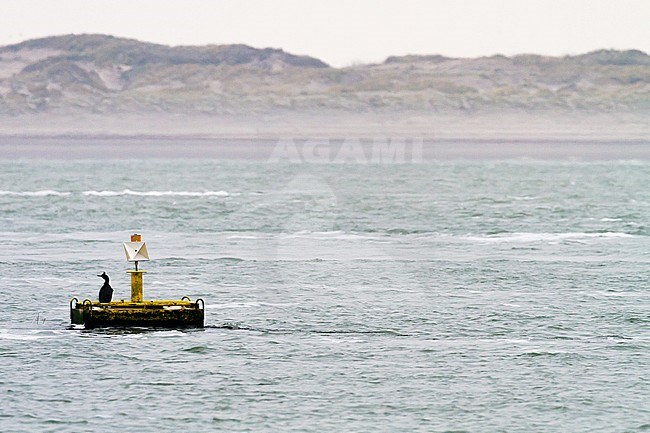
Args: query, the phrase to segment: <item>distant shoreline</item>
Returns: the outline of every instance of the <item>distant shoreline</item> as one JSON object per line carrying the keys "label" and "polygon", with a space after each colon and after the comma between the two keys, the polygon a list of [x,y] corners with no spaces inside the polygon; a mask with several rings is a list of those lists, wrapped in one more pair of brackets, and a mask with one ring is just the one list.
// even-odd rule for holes
{"label": "distant shoreline", "polygon": [[[650,139],[560,139],[542,138],[520,139],[467,138],[415,139],[407,138],[401,141],[391,142],[390,138],[377,142],[371,139],[307,139],[243,137],[218,137],[207,135],[182,135],[143,134],[127,135],[99,134],[65,134],[53,135],[19,134],[0,134],[0,160],[39,159],[69,160],[82,159],[172,159],[180,158],[224,160],[242,160],[262,162],[310,162],[320,163],[339,162],[362,163],[415,163],[442,160],[498,160],[517,159],[605,161],[628,160],[650,160]],[[384,154],[376,156],[379,149]]]}
{"label": "distant shoreline", "polygon": [[[323,113],[278,113],[266,116],[118,115],[75,116],[71,115],[54,116],[47,114],[3,118],[0,124],[0,159],[41,158],[65,159],[150,158],[199,158],[265,161],[272,159],[288,159],[298,162],[388,161],[403,162],[462,159],[578,159],[591,160],[650,159],[650,123],[644,113],[538,113],[505,112],[468,115],[403,112],[391,115]],[[344,142],[343,154],[339,149]]]}

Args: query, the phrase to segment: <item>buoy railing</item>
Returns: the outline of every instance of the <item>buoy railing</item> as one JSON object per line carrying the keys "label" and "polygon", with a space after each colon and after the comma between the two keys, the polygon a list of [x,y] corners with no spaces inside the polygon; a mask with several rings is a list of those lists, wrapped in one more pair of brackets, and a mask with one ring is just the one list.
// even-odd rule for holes
{"label": "buoy railing", "polygon": [[78,301],[79,300],[75,297],[73,297],[70,301],[69,306],[70,304],[70,315],[71,323],[73,320],[73,310],[77,307]]}

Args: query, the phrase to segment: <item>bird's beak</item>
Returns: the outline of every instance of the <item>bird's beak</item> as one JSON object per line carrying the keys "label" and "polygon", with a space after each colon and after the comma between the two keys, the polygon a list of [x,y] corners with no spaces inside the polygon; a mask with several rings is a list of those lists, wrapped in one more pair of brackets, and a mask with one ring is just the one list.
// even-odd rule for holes
{"label": "bird's beak", "polygon": [[96,276],[101,277],[102,277],[102,274],[99,274]]}

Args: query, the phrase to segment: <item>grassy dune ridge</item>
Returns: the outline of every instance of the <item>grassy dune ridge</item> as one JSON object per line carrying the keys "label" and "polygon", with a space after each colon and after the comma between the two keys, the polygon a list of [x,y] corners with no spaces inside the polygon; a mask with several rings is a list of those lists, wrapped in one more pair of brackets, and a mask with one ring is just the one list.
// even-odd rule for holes
{"label": "grassy dune ridge", "polygon": [[627,124],[624,129],[634,137],[647,137],[647,117],[650,112],[650,56],[640,51],[601,50],[581,55],[558,57],[531,55],[452,58],[437,55],[389,57],[384,63],[334,68],[317,59],[272,48],[258,49],[243,45],[167,46],[102,35],[66,35],[27,41],[0,49],[0,133],[36,133],[81,131],[88,133],[146,133],[149,128],[157,132],[184,133],[191,124],[197,133],[247,134],[328,133],[332,127],[337,134],[376,126],[378,131],[415,130],[427,135],[463,132],[472,136],[472,127],[548,131],[549,125],[565,122],[560,130],[573,129],[589,132],[593,126]]}

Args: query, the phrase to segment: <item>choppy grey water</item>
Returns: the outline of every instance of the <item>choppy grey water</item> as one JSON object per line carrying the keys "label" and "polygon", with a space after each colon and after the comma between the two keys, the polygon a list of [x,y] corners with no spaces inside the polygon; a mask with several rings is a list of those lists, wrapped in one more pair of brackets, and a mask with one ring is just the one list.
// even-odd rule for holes
{"label": "choppy grey water", "polygon": [[[384,165],[298,164],[160,160],[156,161],[0,161],[0,431],[24,431],[387,431],[630,432],[650,430],[650,319],[648,282],[650,278],[650,162],[583,162],[487,161]],[[146,265],[145,298],[201,297],[206,300],[206,330],[133,331],[68,329],[68,300],[73,296],[96,297],[101,281],[95,275],[106,270],[119,299],[130,296],[121,243],[134,231],[143,234],[153,260]]]}

